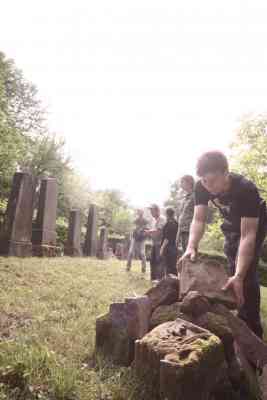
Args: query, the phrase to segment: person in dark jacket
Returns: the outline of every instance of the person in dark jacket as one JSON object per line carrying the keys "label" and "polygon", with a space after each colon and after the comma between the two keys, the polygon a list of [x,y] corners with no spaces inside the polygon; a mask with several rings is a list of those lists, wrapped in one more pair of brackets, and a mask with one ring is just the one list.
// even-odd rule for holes
{"label": "person in dark jacket", "polygon": [[167,223],[163,226],[162,235],[162,242],[160,250],[160,256],[163,260],[165,265],[165,270],[166,274],[177,274],[176,265],[177,259],[176,236],[177,236],[178,224],[175,218],[175,212],[173,208],[167,208],[166,211]]}

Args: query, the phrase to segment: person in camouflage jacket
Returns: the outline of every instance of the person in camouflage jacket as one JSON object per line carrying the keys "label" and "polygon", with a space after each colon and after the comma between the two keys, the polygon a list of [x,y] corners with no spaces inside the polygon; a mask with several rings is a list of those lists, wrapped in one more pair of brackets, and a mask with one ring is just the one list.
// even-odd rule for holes
{"label": "person in camouflage jacket", "polygon": [[180,210],[178,222],[178,230],[176,240],[176,245],[178,249],[180,244],[181,244],[183,252],[186,250],[188,242],[190,227],[193,218],[194,210],[194,179],[191,175],[186,175],[181,178],[180,183],[181,187],[186,193],[183,199]]}

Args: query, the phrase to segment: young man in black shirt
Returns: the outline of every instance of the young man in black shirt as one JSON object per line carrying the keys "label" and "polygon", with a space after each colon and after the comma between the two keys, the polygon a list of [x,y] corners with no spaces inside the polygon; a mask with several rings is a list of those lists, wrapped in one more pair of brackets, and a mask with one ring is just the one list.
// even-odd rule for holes
{"label": "young man in black shirt", "polygon": [[162,242],[160,250],[160,257],[164,259],[165,269],[166,274],[177,274],[176,268],[177,254],[176,243],[176,239],[178,228],[178,224],[175,218],[175,212],[173,208],[167,208],[166,211],[167,223],[163,226],[162,235]]}
{"label": "young man in black shirt", "polygon": [[225,237],[225,243],[224,250],[227,257],[231,276],[223,289],[232,288],[235,294],[239,310],[239,317],[243,319],[254,333],[261,338],[263,333],[260,318],[260,291],[257,268],[261,247],[265,236],[266,224],[266,210],[265,203],[261,198],[255,185],[244,177],[240,175],[229,172],[227,160],[223,153],[216,151],[210,151],[201,156],[197,164],[197,174],[200,178],[195,187],[195,202],[194,215],[190,230],[189,242],[185,253],[179,262],[188,257],[195,259],[199,243],[204,233],[208,204],[209,200],[219,209],[224,221],[221,228]]}

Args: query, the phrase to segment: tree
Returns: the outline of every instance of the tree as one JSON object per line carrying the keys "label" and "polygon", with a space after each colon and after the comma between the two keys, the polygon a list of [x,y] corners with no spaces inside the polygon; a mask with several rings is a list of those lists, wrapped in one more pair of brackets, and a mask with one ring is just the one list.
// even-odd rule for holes
{"label": "tree", "polygon": [[81,210],[82,219],[85,223],[85,216],[88,211],[88,207],[89,203],[93,201],[93,196],[91,188],[88,179],[84,178],[73,169],[69,169],[64,171],[59,189],[58,214],[61,216],[69,217],[69,211],[74,208]]}
{"label": "tree", "polygon": [[21,168],[30,172],[37,178],[49,176],[55,177],[61,180],[64,172],[70,170],[70,158],[65,155],[65,140],[53,134],[47,133],[35,138],[34,140],[30,138],[28,139],[27,152],[24,159],[20,163]]}
{"label": "tree", "polygon": [[6,58],[4,53],[0,52],[0,144],[0,185],[1,189],[0,194],[1,199],[6,197],[10,187],[11,178],[16,169],[20,166],[26,155],[30,144],[29,138],[36,134],[40,135],[43,131],[44,113],[39,100],[37,98],[37,91],[34,85],[33,85],[25,79],[21,71],[17,69],[13,61]]}
{"label": "tree", "polygon": [[5,199],[10,188],[11,178],[19,164],[20,161],[25,153],[24,143],[20,135],[16,131],[11,129],[6,126],[3,120],[0,120],[0,184],[0,198]]}
{"label": "tree", "polygon": [[246,176],[254,182],[262,193],[261,194],[266,200],[267,196],[267,122],[267,115],[261,114],[254,116],[252,115],[244,117],[241,121],[240,127],[238,128],[234,142],[231,145],[231,149],[232,153],[230,158],[231,162],[231,169]]}
{"label": "tree", "polygon": [[182,201],[184,196],[184,193],[180,185],[180,179],[178,179],[171,184],[170,189],[170,194],[168,199],[164,202],[164,206],[167,207],[171,207],[175,209],[176,215],[179,215]]}
{"label": "tree", "polygon": [[104,190],[95,192],[93,196],[93,200],[98,207],[99,219],[99,224],[104,225],[108,227],[110,233],[115,233],[121,235],[125,235],[129,234],[132,229],[132,211],[127,202],[123,197],[123,195],[120,191],[111,189],[113,190]]}
{"label": "tree", "polygon": [[4,53],[0,52],[0,101],[1,119],[4,118],[6,126],[16,130],[22,134],[34,134],[43,132],[44,130],[45,113],[37,96],[37,89],[33,84],[26,80],[21,70],[16,67],[14,61],[6,58]]}

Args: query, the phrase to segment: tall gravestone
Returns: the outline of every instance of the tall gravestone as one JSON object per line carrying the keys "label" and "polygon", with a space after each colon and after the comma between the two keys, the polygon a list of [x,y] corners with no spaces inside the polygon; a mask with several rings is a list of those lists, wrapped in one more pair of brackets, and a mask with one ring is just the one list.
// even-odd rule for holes
{"label": "tall gravestone", "polygon": [[33,246],[33,254],[37,256],[49,256],[47,257],[55,256],[59,253],[59,249],[56,245],[56,225],[57,203],[57,195],[58,191],[57,182],[55,178],[45,178],[47,179],[42,179],[41,184],[38,210],[37,214],[37,218],[34,225],[33,232],[32,240]]}
{"label": "tall gravestone", "polygon": [[87,256],[96,256],[97,248],[97,212],[96,205],[92,204],[89,208],[87,227],[86,237],[84,245],[84,255]]}
{"label": "tall gravestone", "polygon": [[106,227],[102,227],[100,231],[99,245],[98,248],[98,257],[101,259],[106,259],[108,256],[108,232]]}
{"label": "tall gravestone", "polygon": [[71,210],[70,215],[69,225],[68,236],[67,242],[65,248],[65,254],[71,256],[78,256],[76,257],[82,256],[81,243],[81,215],[80,210]]}
{"label": "tall gravestone", "polygon": [[0,245],[0,251],[2,255],[17,256],[32,256],[32,245],[31,241],[32,231],[32,221],[33,211],[34,191],[35,187],[32,175],[19,172],[14,175],[11,192],[9,197],[3,230],[1,234]]}

